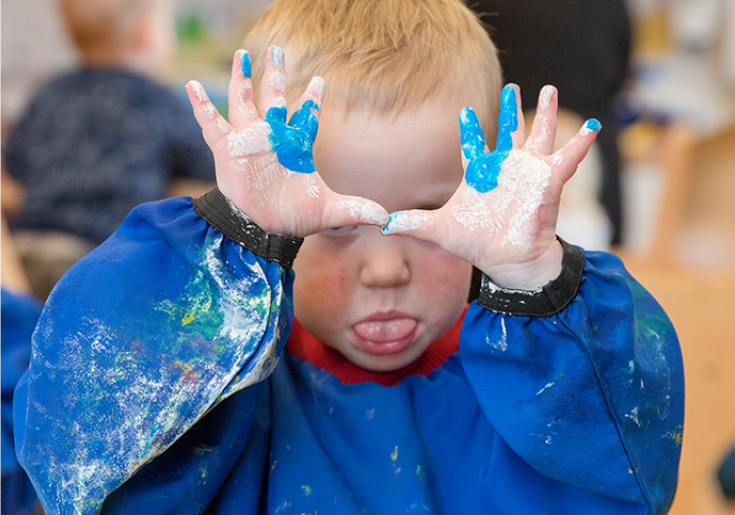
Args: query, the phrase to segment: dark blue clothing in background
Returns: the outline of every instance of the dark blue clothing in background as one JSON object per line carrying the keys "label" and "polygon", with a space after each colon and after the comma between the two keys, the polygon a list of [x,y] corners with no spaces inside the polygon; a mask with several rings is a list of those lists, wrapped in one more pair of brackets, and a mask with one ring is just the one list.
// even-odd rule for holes
{"label": "dark blue clothing in background", "polygon": [[29,479],[18,463],[15,456],[13,437],[12,405],[13,393],[16,384],[29,365],[31,351],[31,336],[41,311],[41,304],[35,299],[27,295],[15,293],[2,288],[1,299],[1,363],[2,367],[1,386],[2,401],[1,408],[2,422],[0,435],[2,480],[1,509],[2,515],[25,515],[33,513],[37,505],[37,497]]}
{"label": "dark blue clothing in background", "polygon": [[117,69],[90,68],[72,72],[54,79],[40,90],[9,136],[4,154],[6,170],[23,185],[27,195],[24,207],[11,222],[12,229],[65,232],[77,235],[96,246],[114,232],[132,208],[142,203],[163,198],[171,178],[190,178],[215,182],[213,157],[189,106],[171,91],[147,78]]}

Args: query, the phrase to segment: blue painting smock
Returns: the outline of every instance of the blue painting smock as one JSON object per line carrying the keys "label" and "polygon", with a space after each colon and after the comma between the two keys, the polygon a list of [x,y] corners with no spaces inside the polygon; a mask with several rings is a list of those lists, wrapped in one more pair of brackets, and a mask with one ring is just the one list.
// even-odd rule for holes
{"label": "blue painting smock", "polygon": [[604,253],[586,253],[566,243],[561,276],[536,293],[499,289],[486,280],[478,301],[469,306],[461,325],[457,352],[446,352],[446,341],[428,365],[373,380],[345,381],[344,367],[317,367],[312,343],[287,342],[293,323],[291,265],[300,241],[264,233],[215,191],[199,199],[177,198],[136,207],[113,237],[73,267],[51,294],[36,330],[30,369],[16,391],[15,421],[18,456],[39,492],[47,514],[396,514],[401,513],[486,514],[664,514],[675,490],[682,435],[684,391],[681,355],[674,329],[658,304],[625,270],[618,258]]}

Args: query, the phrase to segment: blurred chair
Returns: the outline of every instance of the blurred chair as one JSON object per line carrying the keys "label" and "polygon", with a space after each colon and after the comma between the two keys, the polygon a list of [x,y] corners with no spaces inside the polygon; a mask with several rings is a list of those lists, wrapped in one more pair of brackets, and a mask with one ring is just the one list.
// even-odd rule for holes
{"label": "blurred chair", "polygon": [[675,125],[669,129],[664,142],[661,157],[665,183],[665,188],[662,205],[653,242],[644,260],[654,263],[658,266],[686,266],[698,269],[716,271],[735,270],[735,152],[735,123],[711,135],[700,137],[690,128],[685,125]]}

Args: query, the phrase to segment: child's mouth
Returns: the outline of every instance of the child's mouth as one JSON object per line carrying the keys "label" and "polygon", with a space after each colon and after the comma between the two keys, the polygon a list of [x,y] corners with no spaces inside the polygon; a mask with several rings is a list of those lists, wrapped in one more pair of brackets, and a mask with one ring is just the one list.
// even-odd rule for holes
{"label": "child's mouth", "polygon": [[352,328],[355,343],[364,351],[374,355],[383,355],[400,353],[411,345],[414,340],[418,324],[416,319],[409,317],[402,317],[383,320],[370,320],[357,323]]}

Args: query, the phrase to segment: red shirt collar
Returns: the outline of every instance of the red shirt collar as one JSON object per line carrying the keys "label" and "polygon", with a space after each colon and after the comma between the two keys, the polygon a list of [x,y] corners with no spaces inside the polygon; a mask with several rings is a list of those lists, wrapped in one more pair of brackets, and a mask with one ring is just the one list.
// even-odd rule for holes
{"label": "red shirt collar", "polygon": [[319,368],[329,372],[339,379],[344,384],[352,384],[364,382],[373,382],[386,386],[394,386],[400,383],[403,378],[414,375],[426,376],[439,367],[453,354],[459,351],[459,338],[464,317],[463,315],[449,331],[430,345],[424,353],[411,363],[397,370],[383,372],[368,370],[354,364],[337,351],[325,345],[305,330],[295,318],[287,344],[287,351],[301,359],[310,362]]}

